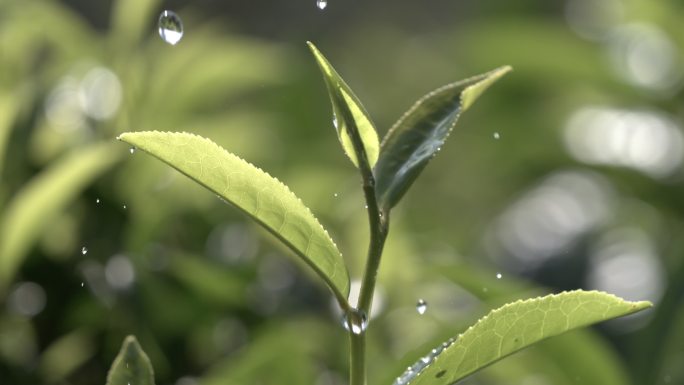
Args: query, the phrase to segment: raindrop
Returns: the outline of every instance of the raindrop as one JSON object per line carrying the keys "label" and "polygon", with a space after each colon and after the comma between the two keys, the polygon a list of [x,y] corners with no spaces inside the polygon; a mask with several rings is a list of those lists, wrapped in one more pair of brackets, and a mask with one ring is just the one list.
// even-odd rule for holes
{"label": "raindrop", "polygon": [[343,316],[342,323],[345,329],[352,332],[354,334],[359,335],[365,331],[368,325],[368,320],[367,316],[363,311],[357,310],[353,310]]}
{"label": "raindrop", "polygon": [[502,274],[501,273],[497,273],[496,276],[497,279],[501,279],[502,278]]}
{"label": "raindrop", "polygon": [[88,252],[88,251],[87,247],[83,246],[85,247],[82,247],[81,252],[82,255],[86,255]]}
{"label": "raindrop", "polygon": [[496,131],[493,135],[494,139],[498,140],[499,138],[500,140],[500,134],[497,132]]}
{"label": "raindrop", "polygon": [[164,10],[161,14],[158,21],[159,33],[160,37],[167,43],[173,45],[177,44],[181,39],[183,35],[183,27],[182,22],[179,16],[173,12],[168,10]]}
{"label": "raindrop", "polygon": [[338,197],[339,194],[337,193],[332,194],[335,196],[333,197]]}
{"label": "raindrop", "polygon": [[81,282],[81,287],[84,287],[84,282]]}
{"label": "raindrop", "polygon": [[427,309],[427,302],[423,299],[419,299],[416,305],[416,308],[417,312],[421,315],[425,313]]}
{"label": "raindrop", "polygon": [[328,3],[327,0],[317,0],[316,5],[320,10],[324,10],[327,6]]}
{"label": "raindrop", "polygon": [[98,204],[100,203],[100,199],[98,197],[96,200],[97,205]]}
{"label": "raindrop", "polygon": [[121,207],[123,207],[123,209],[127,209],[127,206],[125,204]]}
{"label": "raindrop", "polygon": [[136,150],[136,149],[135,147],[131,147],[129,151],[131,154],[134,154]]}

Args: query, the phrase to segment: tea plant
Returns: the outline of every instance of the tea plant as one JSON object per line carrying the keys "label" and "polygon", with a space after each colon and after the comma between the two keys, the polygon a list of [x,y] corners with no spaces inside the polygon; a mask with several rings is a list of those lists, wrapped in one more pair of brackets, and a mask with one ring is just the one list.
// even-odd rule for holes
{"label": "tea plant", "polygon": [[[210,140],[188,133],[154,132],[123,133],[119,139],[160,159],[205,187],[249,216],[280,240],[316,272],[332,292],[344,315],[343,323],[348,332],[350,341],[350,364],[349,381],[351,385],[364,385],[366,381],[365,337],[370,323],[369,316],[384,244],[389,230],[391,210],[400,200],[428,163],[442,147],[462,112],[470,108],[486,89],[509,71],[511,67],[502,67],[487,73],[441,87],[418,100],[389,131],[381,143],[371,120],[358,98],[314,45],[308,44],[323,74],[333,109],[333,122],[344,152],[360,172],[370,226],[370,241],[358,303],[349,303],[350,279],[343,257],[332,239],[311,212],[285,185],[258,168],[225,150]],[[649,302],[629,302],[602,292],[578,290],[511,303],[493,311],[465,331],[430,351],[398,377],[394,384],[446,385],[454,383],[504,357],[546,338],[598,322],[636,312],[651,306]],[[128,337],[109,374],[108,385],[128,384],[143,385],[153,383],[152,369],[146,356],[133,337]]]}

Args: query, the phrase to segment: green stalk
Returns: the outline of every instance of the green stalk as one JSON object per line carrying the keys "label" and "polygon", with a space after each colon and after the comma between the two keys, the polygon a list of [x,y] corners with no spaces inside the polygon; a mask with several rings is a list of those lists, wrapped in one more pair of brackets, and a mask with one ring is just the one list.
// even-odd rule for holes
{"label": "green stalk", "polygon": [[[363,181],[363,186],[369,219],[370,235],[369,249],[356,311],[348,312],[348,320],[352,320],[355,316],[359,322],[360,318],[367,317],[369,323],[373,296],[378,271],[385,241],[389,227],[389,210],[381,210],[376,199],[375,180],[365,155],[358,158]],[[365,340],[365,330],[361,330],[359,334],[354,334],[351,325],[348,325],[350,330],[350,385],[366,385]],[[356,145],[361,145],[361,139],[356,135],[351,136]]]}

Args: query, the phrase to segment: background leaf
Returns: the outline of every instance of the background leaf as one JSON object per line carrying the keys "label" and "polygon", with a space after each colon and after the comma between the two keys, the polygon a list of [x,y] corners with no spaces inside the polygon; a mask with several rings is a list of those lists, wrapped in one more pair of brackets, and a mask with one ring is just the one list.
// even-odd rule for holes
{"label": "background leaf", "polygon": [[349,292],[349,277],[341,255],[331,238],[306,206],[281,182],[247,162],[225,150],[210,140],[187,133],[141,132],[139,133],[124,133],[118,138],[151,154],[175,168],[226,200],[247,214],[286,244],[323,278],[335,295],[342,306],[346,307],[346,299]]}
{"label": "background leaf", "polygon": [[120,158],[121,151],[111,143],[101,143],[85,149],[81,149],[70,154],[36,177],[16,195],[15,199],[9,204],[0,222],[0,291],[9,283],[16,270],[23,260],[33,242],[50,223],[53,218],[87,186],[95,179],[115,164]]}
{"label": "background leaf", "polygon": [[572,291],[508,304],[490,313],[458,337],[454,343],[442,351],[433,362],[418,375],[411,383],[415,385],[424,384],[436,385],[443,384],[451,384],[495,362],[504,357],[546,338],[598,322],[634,313],[651,306],[649,302],[629,302],[612,295],[595,291]]}
{"label": "background leaf", "polygon": [[150,360],[139,344],[134,336],[128,336],[124,341],[120,351],[113,363],[109,372],[106,385],[154,385],[154,372]]}
{"label": "background leaf", "polygon": [[376,189],[380,205],[389,208],[395,206],[430,160],[441,148],[463,111],[467,110],[486,89],[503,75],[510,71],[510,67],[506,66],[478,76],[444,86],[422,97],[407,111],[389,131],[383,140],[380,157],[375,167]]}
{"label": "background leaf", "polygon": [[[379,149],[379,139],[375,128],[366,110],[351,89],[312,42],[308,42],[309,47],[316,59],[325,81],[333,109],[333,123],[337,131],[339,139],[345,152],[355,165],[359,167],[358,157],[362,156],[367,159],[369,167],[373,167],[377,161]],[[360,143],[356,143],[356,136]]]}

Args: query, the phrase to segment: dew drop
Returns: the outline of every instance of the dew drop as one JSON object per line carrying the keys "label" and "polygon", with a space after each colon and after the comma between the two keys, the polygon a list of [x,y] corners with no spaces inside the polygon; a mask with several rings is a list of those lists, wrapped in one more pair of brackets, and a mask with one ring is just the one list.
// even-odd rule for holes
{"label": "dew drop", "polygon": [[136,149],[135,147],[131,147],[129,150],[130,153],[133,154],[135,153]]}
{"label": "dew drop", "polygon": [[158,21],[159,35],[166,43],[173,45],[177,44],[181,39],[183,35],[183,26],[180,17],[176,13],[166,10],[161,13]]}
{"label": "dew drop", "polygon": [[427,302],[423,299],[419,299],[416,305],[416,308],[417,312],[421,315],[425,313],[427,309]]}
{"label": "dew drop", "polygon": [[354,334],[358,335],[364,332],[368,325],[368,320],[367,315],[363,312],[359,310],[354,310],[349,313],[344,315],[342,320],[342,324],[346,330],[350,331]]}
{"label": "dew drop", "polygon": [[497,279],[501,279],[502,278],[502,274],[501,273],[497,273],[496,276]]}
{"label": "dew drop", "polygon": [[500,140],[500,136],[499,132],[495,132],[493,135],[494,139],[498,140],[499,138]]}
{"label": "dew drop", "polygon": [[86,255],[88,252],[88,251],[87,247],[83,246],[85,247],[82,247],[81,252],[82,255]]}
{"label": "dew drop", "polygon": [[321,9],[319,10],[324,10],[327,6],[328,3],[327,0],[317,0],[316,3],[317,8]]}

